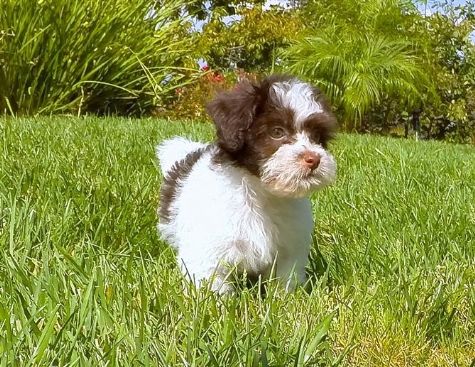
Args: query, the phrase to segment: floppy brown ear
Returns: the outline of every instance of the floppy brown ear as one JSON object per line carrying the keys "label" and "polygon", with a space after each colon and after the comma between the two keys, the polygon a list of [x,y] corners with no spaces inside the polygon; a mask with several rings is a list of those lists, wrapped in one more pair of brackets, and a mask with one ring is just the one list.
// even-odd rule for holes
{"label": "floppy brown ear", "polygon": [[239,84],[232,90],[218,94],[207,106],[207,111],[214,123],[216,128],[218,141],[217,142],[220,147],[226,151],[231,153],[239,151],[244,146],[245,134],[253,122],[260,99],[257,87],[246,81]]}

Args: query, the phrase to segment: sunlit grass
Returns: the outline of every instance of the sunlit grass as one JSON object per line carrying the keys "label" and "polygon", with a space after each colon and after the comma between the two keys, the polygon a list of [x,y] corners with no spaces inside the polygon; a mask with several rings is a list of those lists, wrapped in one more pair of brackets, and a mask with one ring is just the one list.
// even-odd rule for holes
{"label": "sunlit grass", "polygon": [[210,141],[213,132],[207,124],[175,123],[154,120],[44,118],[0,121],[0,365],[79,365],[302,366],[306,365],[395,366],[469,366],[475,359],[475,154],[474,147],[363,136],[342,135],[332,146],[340,168],[337,185],[314,196],[316,223],[314,249],[308,271],[309,287],[285,295],[272,283],[263,297],[256,288],[244,289],[234,297],[220,298],[205,289],[197,291],[181,279],[172,251],[158,239],[155,226],[160,178],[154,155],[154,145],[166,137],[178,134]]}

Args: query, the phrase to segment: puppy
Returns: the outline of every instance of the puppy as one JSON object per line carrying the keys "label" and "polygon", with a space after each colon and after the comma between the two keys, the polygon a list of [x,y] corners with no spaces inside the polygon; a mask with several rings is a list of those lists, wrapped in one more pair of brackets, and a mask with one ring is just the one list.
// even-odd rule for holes
{"label": "puppy", "polygon": [[181,269],[199,285],[202,280],[209,280],[213,290],[224,293],[234,290],[227,278],[231,269],[250,276],[275,277],[290,291],[305,280],[305,269],[312,240],[313,223],[311,203],[307,197],[313,192],[332,183],[336,175],[336,162],[327,149],[327,143],[334,135],[336,120],[321,91],[295,78],[286,76],[270,76],[257,85],[242,81],[232,90],[219,94],[206,108],[216,127],[217,140],[210,145],[175,137],[159,145],[156,151],[164,178],[161,190],[158,227],[162,237],[177,249]]}

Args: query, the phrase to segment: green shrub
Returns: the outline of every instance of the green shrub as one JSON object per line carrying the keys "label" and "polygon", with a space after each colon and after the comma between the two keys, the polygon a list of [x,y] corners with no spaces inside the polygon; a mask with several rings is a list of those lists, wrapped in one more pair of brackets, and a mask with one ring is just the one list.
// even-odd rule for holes
{"label": "green shrub", "polygon": [[2,0],[0,11],[0,113],[25,114],[68,112],[81,113],[87,112],[133,114],[148,112],[152,108],[163,105],[164,101],[176,86],[187,81],[180,68],[189,48],[185,21],[177,17],[177,13],[186,0],[176,0],[173,5],[167,4],[160,6],[148,0]]}

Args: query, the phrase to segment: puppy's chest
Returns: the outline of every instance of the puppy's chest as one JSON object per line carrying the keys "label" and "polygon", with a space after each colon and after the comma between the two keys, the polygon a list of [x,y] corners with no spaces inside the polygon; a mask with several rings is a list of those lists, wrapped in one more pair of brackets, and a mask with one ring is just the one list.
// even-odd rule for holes
{"label": "puppy's chest", "polygon": [[290,248],[304,246],[308,244],[313,226],[313,222],[309,205],[303,202],[289,200],[283,201],[260,202],[248,204],[242,210],[235,218],[238,229],[236,235],[239,244],[247,246],[250,254],[256,254],[256,256],[261,258],[263,262],[272,262],[277,252],[286,251]]}

